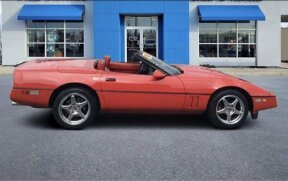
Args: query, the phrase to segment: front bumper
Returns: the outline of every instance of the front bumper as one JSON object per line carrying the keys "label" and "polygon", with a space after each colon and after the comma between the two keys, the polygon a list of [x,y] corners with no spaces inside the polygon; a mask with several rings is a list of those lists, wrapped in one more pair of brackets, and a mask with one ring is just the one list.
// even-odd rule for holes
{"label": "front bumper", "polygon": [[252,97],[253,103],[253,113],[255,113],[261,110],[264,110],[273,108],[277,107],[277,99],[275,95],[271,94],[269,95],[271,96],[266,96]]}

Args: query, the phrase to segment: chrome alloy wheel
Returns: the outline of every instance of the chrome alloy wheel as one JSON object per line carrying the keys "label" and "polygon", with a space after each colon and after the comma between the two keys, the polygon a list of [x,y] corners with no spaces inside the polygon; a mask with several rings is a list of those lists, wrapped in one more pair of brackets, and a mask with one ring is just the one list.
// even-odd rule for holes
{"label": "chrome alloy wheel", "polygon": [[59,105],[58,108],[59,115],[63,121],[70,125],[78,125],[84,122],[88,119],[89,116],[91,111],[91,107],[89,102],[87,98],[83,95],[79,93],[71,93],[66,96],[61,100]]}
{"label": "chrome alloy wheel", "polygon": [[244,116],[245,108],[243,101],[238,97],[234,95],[229,95],[222,97],[218,102],[216,108],[216,114],[219,120],[225,124],[229,124],[230,125],[238,123],[242,118]]}

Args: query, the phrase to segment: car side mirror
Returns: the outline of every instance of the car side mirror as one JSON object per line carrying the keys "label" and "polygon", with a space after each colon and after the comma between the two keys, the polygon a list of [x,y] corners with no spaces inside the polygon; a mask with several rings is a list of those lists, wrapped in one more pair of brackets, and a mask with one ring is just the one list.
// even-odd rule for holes
{"label": "car side mirror", "polygon": [[155,70],[153,74],[153,78],[157,80],[164,79],[166,76],[166,74],[165,74],[159,70]]}

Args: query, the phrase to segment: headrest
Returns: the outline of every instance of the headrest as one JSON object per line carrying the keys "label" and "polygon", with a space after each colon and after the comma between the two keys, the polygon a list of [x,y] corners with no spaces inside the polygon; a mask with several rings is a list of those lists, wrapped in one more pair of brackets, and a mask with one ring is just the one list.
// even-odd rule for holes
{"label": "headrest", "polygon": [[97,64],[97,69],[100,70],[105,70],[105,61],[103,60],[99,60]]}
{"label": "headrest", "polygon": [[103,60],[105,61],[106,65],[106,66],[108,69],[111,61],[111,57],[107,55],[108,56],[104,56]]}

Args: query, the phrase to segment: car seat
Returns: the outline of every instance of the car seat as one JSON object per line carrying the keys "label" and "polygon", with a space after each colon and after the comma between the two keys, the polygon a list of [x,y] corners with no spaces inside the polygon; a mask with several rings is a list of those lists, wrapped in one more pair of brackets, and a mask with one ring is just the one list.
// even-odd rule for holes
{"label": "car seat", "polygon": [[105,70],[106,64],[104,60],[99,60],[97,64],[97,69],[100,70]]}
{"label": "car seat", "polygon": [[103,60],[105,61],[106,67],[109,71],[110,61],[111,63],[111,57],[107,55],[108,56],[104,56]]}

